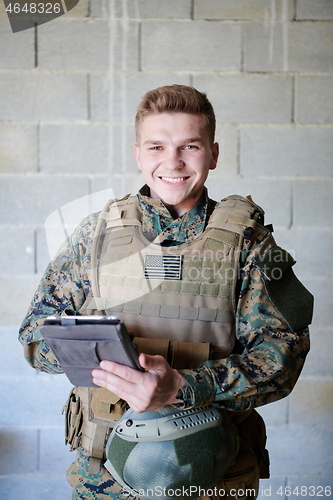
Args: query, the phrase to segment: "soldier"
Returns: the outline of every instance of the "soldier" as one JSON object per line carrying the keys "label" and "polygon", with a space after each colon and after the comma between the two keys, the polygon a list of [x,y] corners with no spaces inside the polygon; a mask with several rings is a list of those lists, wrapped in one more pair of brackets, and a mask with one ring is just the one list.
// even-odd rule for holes
{"label": "soldier", "polygon": [[[41,336],[39,328],[49,314],[114,314],[122,319],[139,346],[142,373],[113,362],[101,361],[100,369],[93,372],[93,381],[100,389],[74,388],[66,405],[69,424],[67,440],[78,456],[66,475],[73,488],[73,499],[128,498],[130,492],[125,492],[105,468],[105,448],[112,426],[128,405],[137,413],[153,411],[166,406],[189,409],[213,403],[226,411],[238,431],[240,447],[235,462],[217,484],[218,489],[208,495],[217,498],[222,487],[226,498],[257,498],[259,477],[269,477],[264,424],[254,408],[281,399],[290,393],[300,373],[309,349],[309,325],[312,313],[312,295],[299,283],[292,270],[294,259],[275,244],[270,228],[263,225],[263,210],[248,197],[231,196],[218,203],[210,199],[204,185],[209,172],[217,167],[219,147],[215,140],[215,117],[213,108],[206,95],[188,86],[174,85],[152,90],[143,97],[136,115],[137,142],[134,147],[135,158],[146,183],[137,195],[111,201],[100,213],[87,216],[64,244],[48,267],[35,294],[19,335],[27,360],[34,368],[51,373],[62,373],[61,366]],[[179,272],[178,278],[164,274],[154,286],[147,263],[155,249],[171,258]],[[142,251],[146,258],[144,267],[133,264],[129,256]]]}

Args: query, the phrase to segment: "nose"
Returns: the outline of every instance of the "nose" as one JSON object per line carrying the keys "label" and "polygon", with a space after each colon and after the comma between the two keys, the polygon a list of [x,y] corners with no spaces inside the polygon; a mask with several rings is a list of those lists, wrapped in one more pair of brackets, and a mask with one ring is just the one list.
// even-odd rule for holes
{"label": "nose", "polygon": [[164,159],[164,163],[163,161],[165,167],[171,170],[178,170],[183,168],[184,167],[184,163],[179,150],[175,148],[176,149],[171,148],[173,149],[168,149],[165,153]]}

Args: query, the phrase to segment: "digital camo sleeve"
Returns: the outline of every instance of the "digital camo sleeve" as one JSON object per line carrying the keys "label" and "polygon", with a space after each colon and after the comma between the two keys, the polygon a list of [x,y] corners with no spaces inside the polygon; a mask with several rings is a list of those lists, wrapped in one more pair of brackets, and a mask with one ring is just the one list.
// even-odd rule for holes
{"label": "digital camo sleeve", "polygon": [[[311,320],[312,296],[290,271],[283,255],[280,263],[277,256],[277,248],[271,233],[262,233],[257,235],[254,249],[249,253],[244,269],[236,316],[236,337],[241,348],[239,354],[233,354],[222,360],[204,362],[198,369],[180,371],[189,384],[183,406],[188,407],[204,405],[216,401],[224,408],[235,411],[240,411],[263,405],[287,396],[294,386],[300,373],[309,349],[309,331],[307,326]],[[273,293],[267,284],[273,268],[277,278],[273,284]],[[297,317],[290,313],[296,304],[299,311]],[[309,310],[311,314],[302,313],[302,305]],[[272,255],[277,259],[272,264],[264,265],[273,260]]]}
{"label": "digital camo sleeve", "polygon": [[24,354],[29,364],[38,370],[50,373],[63,373],[60,365],[42,338],[39,328],[43,323],[46,317],[53,314],[66,314],[77,313],[83,304],[90,289],[89,275],[90,263],[90,252],[92,240],[96,225],[97,215],[93,214],[82,221],[74,232],[60,248],[56,257],[48,266],[33,297],[28,311],[19,331],[19,339],[24,348]]}

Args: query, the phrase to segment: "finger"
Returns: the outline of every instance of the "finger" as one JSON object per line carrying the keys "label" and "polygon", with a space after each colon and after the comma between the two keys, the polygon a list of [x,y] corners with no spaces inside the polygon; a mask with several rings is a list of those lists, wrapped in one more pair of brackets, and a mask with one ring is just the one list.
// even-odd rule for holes
{"label": "finger", "polygon": [[104,388],[115,394],[120,398],[126,401],[134,411],[139,413],[147,410],[150,404],[150,399],[145,391],[142,392],[141,387],[137,386],[135,388],[134,384],[127,382],[114,375],[98,370],[94,370],[94,375],[96,375],[93,379],[94,384]]}
{"label": "finger", "polygon": [[102,370],[93,370],[92,374],[93,378],[93,382],[97,385],[106,388],[112,392],[116,393],[120,397],[124,399],[123,395],[133,393],[135,390],[135,386],[133,383],[126,380],[112,373]]}
{"label": "finger", "polygon": [[169,365],[163,356],[157,355],[153,356],[141,353],[139,356],[139,362],[142,367],[146,370],[166,370],[169,366]]}
{"label": "finger", "polygon": [[111,392],[115,394],[120,398],[128,402],[131,398],[131,394],[133,393],[133,388],[130,388],[124,384],[131,384],[120,380],[115,383],[109,378],[104,378],[104,375],[100,375],[102,376],[93,377],[93,383],[97,386],[104,388]]}
{"label": "finger", "polygon": [[140,371],[121,364],[109,361],[104,360],[100,363],[100,367],[105,371],[109,373],[113,374],[122,379],[131,382],[135,384],[139,384],[142,382],[142,378],[143,372]]}

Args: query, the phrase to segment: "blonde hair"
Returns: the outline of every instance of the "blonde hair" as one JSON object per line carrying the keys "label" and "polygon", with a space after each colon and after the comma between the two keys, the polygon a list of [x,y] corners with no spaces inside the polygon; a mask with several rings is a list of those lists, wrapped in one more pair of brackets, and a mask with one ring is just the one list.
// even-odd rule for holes
{"label": "blonde hair", "polygon": [[144,96],[138,107],[135,122],[136,134],[138,139],[139,131],[139,127],[145,117],[150,114],[155,114],[165,112],[180,112],[204,116],[206,120],[207,130],[211,144],[213,144],[215,135],[216,122],[214,110],[206,95],[192,87],[183,85],[174,84],[174,85],[161,87],[148,91]]}

